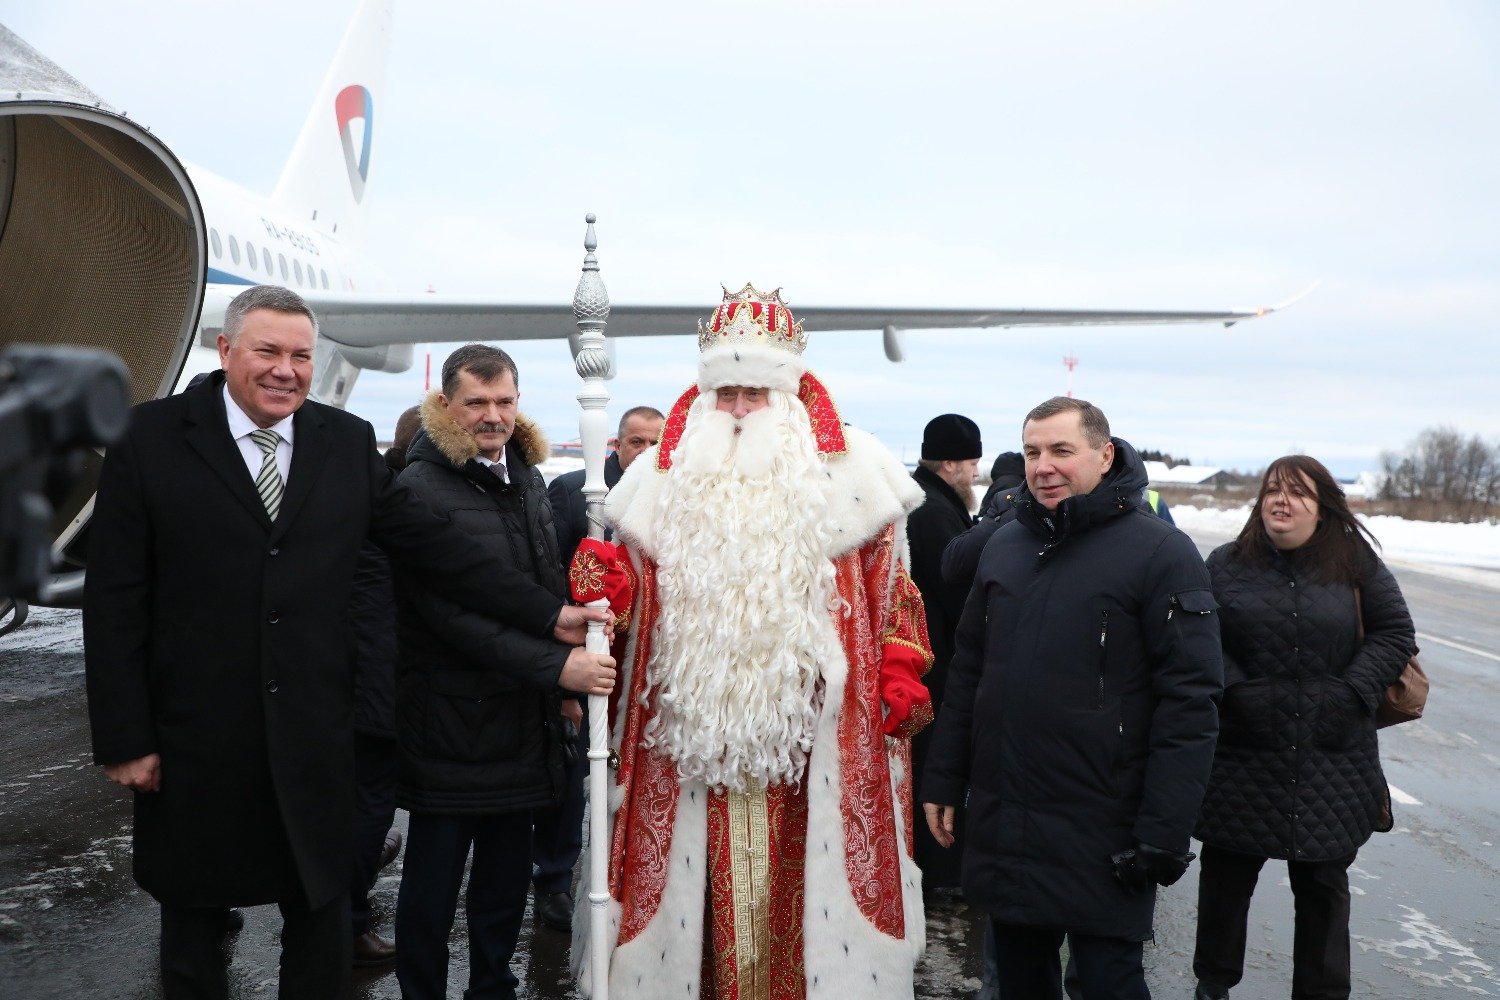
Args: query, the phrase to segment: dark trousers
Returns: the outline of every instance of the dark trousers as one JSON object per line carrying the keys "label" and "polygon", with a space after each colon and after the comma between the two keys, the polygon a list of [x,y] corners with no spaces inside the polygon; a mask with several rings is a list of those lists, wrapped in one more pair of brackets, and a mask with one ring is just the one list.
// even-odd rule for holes
{"label": "dark trousers", "polygon": [[[1294,1000],[1343,1000],[1350,995],[1349,891],[1347,871],[1356,854],[1336,859],[1316,862],[1287,861],[1294,900],[1293,996]],[[1205,844],[1199,862],[1199,915],[1193,966],[1196,977],[1206,983],[1226,988],[1236,986],[1242,978],[1250,902],[1265,858],[1227,851]]]}
{"label": "dark trousers", "polygon": [[469,939],[470,971],[466,1000],[513,999],[518,981],[508,968],[521,930],[531,872],[530,851],[532,814],[526,812],[495,816],[445,816],[411,813],[395,925],[398,949],[395,969],[404,1000],[441,1000],[445,997],[449,959],[448,945],[467,856],[474,847],[465,903]]}
{"label": "dark trousers", "polygon": [[[348,989],[352,959],[347,899],[342,896],[314,911],[301,901],[280,903],[282,918],[279,995],[284,1000],[340,1000]],[[228,993],[226,968],[223,951],[228,907],[185,907],[161,904],[161,975],[164,1000],[223,1000]]]}
{"label": "dark trousers", "polygon": [[[1002,1000],[999,994],[997,961],[993,921],[986,919],[984,923],[982,947],[982,970],[981,989],[974,995],[974,1000]],[[1063,974],[1063,988],[1069,1000],[1082,1000],[1082,995],[1076,957],[1072,954],[1071,945],[1069,959]]]}
{"label": "dark trousers", "polygon": [[[1060,950],[1065,934],[1063,930],[1014,925],[993,921],[998,994],[1002,998],[1026,998],[1030,1000],[1061,1000],[1064,992]],[[1080,995],[1084,1000],[1151,1000],[1142,967],[1143,943],[1114,938],[1068,933],[1067,937],[1077,970]]]}
{"label": "dark trousers", "polygon": [[564,801],[555,808],[535,811],[531,852],[534,869],[532,879],[538,897],[549,894],[571,892],[573,871],[581,851],[582,841],[581,829],[585,808],[585,784],[588,768],[588,717],[586,708],[576,743],[578,755],[564,767]]}
{"label": "dark trousers", "polygon": [[357,937],[370,930],[370,903],[368,894],[378,873],[379,858],[383,850],[386,836],[394,820],[396,772],[398,754],[396,741],[359,733],[355,733],[356,815],[354,871],[350,888],[351,933]]}

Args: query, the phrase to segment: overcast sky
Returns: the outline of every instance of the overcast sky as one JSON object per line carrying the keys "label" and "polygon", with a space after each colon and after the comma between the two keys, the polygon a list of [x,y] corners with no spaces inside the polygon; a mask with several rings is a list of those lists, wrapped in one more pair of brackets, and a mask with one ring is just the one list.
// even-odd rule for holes
{"label": "overcast sky", "polygon": [[[585,211],[598,213],[602,273],[615,303],[716,304],[721,284],[781,285],[790,304],[1218,308],[1276,304],[1321,278],[1317,291],[1282,314],[1236,326],[906,333],[907,363],[885,362],[878,333],[815,335],[807,357],[851,420],[915,459],[926,420],[951,410],[980,422],[988,456],[1016,446],[1025,410],[1065,388],[1064,354],[1079,357],[1074,390],[1104,408],[1119,436],[1202,463],[1254,469],[1286,451],[1308,451],[1350,475],[1437,423],[1500,438],[1500,6],[1492,2],[1159,2],[1056,4],[883,2],[482,4],[430,0],[397,5],[385,99],[377,106],[368,198],[372,242],[399,288],[566,302],[577,280]],[[0,20],[198,165],[269,194],[356,2],[50,2],[0,6]],[[693,377],[695,342],[674,336],[620,342],[611,413],[644,401],[666,408]],[[576,436],[576,377],[561,343],[515,343],[524,406],[556,440]],[[386,434],[422,387],[422,354],[409,375],[363,377],[350,405]]]}

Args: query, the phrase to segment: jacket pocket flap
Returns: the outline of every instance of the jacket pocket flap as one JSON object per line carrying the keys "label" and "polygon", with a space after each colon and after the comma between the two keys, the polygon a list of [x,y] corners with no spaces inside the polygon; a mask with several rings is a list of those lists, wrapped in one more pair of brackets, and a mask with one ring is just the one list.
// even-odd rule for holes
{"label": "jacket pocket flap", "polygon": [[1176,597],[1179,606],[1186,612],[1204,614],[1217,610],[1218,606],[1211,591],[1207,589],[1179,591]]}

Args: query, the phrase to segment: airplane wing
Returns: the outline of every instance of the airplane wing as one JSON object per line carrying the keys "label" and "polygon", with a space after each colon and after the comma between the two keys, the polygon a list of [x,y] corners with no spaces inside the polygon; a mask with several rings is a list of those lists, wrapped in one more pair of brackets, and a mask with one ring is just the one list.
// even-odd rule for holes
{"label": "airplane wing", "polygon": [[[477,340],[561,339],[576,333],[571,304],[517,304],[434,294],[371,293],[332,293],[312,291],[302,293],[319,316],[323,334],[337,343],[353,347]],[[916,329],[979,329],[1030,326],[1079,326],[1221,322],[1226,326],[1271,313],[1289,303],[1274,307],[1210,310],[1046,309],[1018,308],[971,309],[799,306],[792,309],[809,331],[886,331],[888,355],[896,331]],[[640,306],[624,304],[612,306],[606,333],[610,336],[690,335],[709,310],[706,306]],[[211,325],[205,309],[205,325]]]}

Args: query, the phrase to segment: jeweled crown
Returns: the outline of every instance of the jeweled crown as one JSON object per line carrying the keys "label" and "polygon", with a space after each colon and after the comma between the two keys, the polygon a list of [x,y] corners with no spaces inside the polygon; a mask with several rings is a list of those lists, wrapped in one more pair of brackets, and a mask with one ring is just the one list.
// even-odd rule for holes
{"label": "jeweled crown", "polygon": [[770,347],[800,356],[807,345],[807,336],[800,321],[795,319],[781,297],[780,288],[764,294],[748,283],[740,290],[732,293],[723,287],[723,300],[709,319],[698,323],[698,338],[700,351],[721,345]]}

